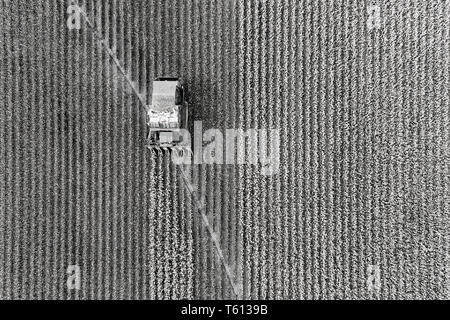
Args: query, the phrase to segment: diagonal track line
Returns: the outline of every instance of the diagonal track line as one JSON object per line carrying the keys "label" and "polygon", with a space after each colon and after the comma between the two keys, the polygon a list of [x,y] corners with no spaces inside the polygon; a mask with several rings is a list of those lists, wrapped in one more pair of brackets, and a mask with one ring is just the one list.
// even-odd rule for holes
{"label": "diagonal track line", "polygon": [[234,282],[235,276],[234,278],[232,270],[226,261],[217,235],[214,231],[209,221],[208,216],[204,207],[197,195],[197,193],[194,189],[186,172],[183,166],[184,165],[180,165],[180,170],[186,187],[193,199],[194,206],[196,210],[200,213],[203,222],[208,231],[208,232],[216,250],[218,256],[221,262],[231,286],[235,295],[238,299],[242,299],[241,290],[239,285]]}
{"label": "diagonal track line", "polygon": [[130,74],[129,76],[125,69],[117,58],[113,50],[109,47],[108,42],[102,35],[100,31],[96,29],[94,23],[90,19],[85,10],[80,6],[76,0],[73,0],[72,3],[79,8],[81,14],[85,20],[89,28],[92,32],[97,41],[102,47],[105,51],[110,57],[136,96],[139,100],[144,110],[147,110],[147,106],[146,99],[143,94],[141,94],[137,84],[132,80]]}

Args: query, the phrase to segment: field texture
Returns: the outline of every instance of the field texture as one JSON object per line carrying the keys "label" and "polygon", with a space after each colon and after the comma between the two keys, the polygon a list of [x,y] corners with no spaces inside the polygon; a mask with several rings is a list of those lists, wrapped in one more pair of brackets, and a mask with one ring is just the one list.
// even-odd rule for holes
{"label": "field texture", "polygon": [[[449,231],[450,203],[450,1],[408,1],[188,0],[130,1],[0,0],[0,299],[141,299],[218,298],[307,299],[398,298],[425,299],[450,297]],[[203,120],[203,128],[280,129],[280,174],[265,177],[257,165],[198,165],[187,168],[173,165],[168,154],[147,150],[144,106],[150,103],[152,79],[163,74],[183,77],[195,120]],[[73,2],[82,7],[80,30],[69,30],[67,8]],[[68,265],[81,267],[81,290],[67,289]],[[375,3],[381,10],[381,23],[372,29],[367,8]]]}

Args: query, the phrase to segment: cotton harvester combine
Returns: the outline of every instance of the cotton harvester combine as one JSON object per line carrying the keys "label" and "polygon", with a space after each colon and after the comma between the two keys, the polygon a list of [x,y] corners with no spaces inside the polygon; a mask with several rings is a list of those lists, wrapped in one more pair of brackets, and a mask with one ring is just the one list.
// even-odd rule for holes
{"label": "cotton harvester combine", "polygon": [[179,78],[159,77],[153,81],[153,90],[152,101],[147,111],[147,122],[149,127],[148,144],[149,148],[164,149],[180,148],[183,144],[183,137],[179,130],[188,129],[189,109],[185,99],[185,94],[183,85]]}

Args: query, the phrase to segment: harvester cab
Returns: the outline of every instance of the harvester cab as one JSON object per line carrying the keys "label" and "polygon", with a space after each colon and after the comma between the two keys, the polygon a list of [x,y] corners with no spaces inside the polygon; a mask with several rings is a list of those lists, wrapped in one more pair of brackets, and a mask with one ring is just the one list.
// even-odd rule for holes
{"label": "harvester cab", "polygon": [[150,148],[167,148],[181,146],[183,137],[180,133],[180,129],[188,129],[188,105],[185,100],[183,84],[179,78],[167,77],[158,77],[153,82],[153,92],[151,105],[147,108],[147,121],[149,128],[148,143]]}

